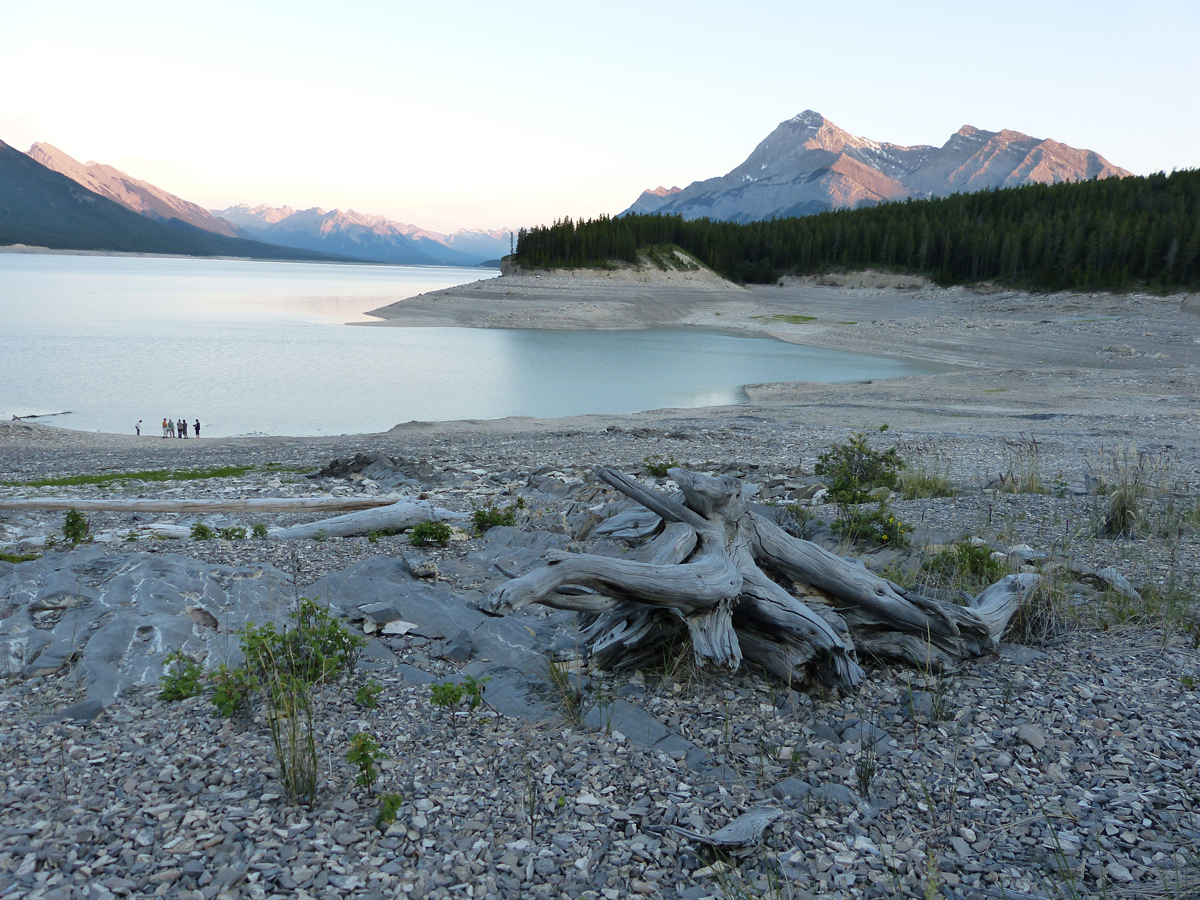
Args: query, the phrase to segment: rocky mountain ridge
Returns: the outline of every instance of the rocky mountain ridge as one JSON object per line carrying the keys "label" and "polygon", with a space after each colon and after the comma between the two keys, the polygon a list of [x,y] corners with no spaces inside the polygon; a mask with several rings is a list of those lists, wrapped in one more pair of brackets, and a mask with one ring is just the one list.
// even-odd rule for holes
{"label": "rocky mountain ridge", "polygon": [[383,262],[417,264],[476,265],[485,260],[496,259],[510,252],[510,230],[462,229],[451,235],[353,210],[325,210],[318,207],[302,210],[264,205],[251,208],[246,203],[211,212],[258,239],[286,246],[318,250]]}
{"label": "rocky mountain ridge", "polygon": [[622,214],[656,212],[743,222],[872,205],[897,200],[946,196],[953,193],[1131,175],[1094,152],[1010,130],[991,132],[965,125],[940,147],[929,145],[903,146],[852,135],[810,109],[782,123],[740,165],[723,176],[695,182],[682,190],[648,189]]}
{"label": "rocky mountain ridge", "polygon": [[352,210],[296,209],[289,207],[235,205],[223,210],[209,210],[111,166],[92,161],[82,163],[51,144],[35,142],[26,155],[43,166],[72,180],[75,184],[163,225],[175,220],[210,233],[235,238],[246,238],[279,246],[361,260],[399,264],[475,266],[508,254],[511,248],[510,230],[461,229],[451,235]]}
{"label": "rocky mountain ridge", "polygon": [[81,163],[49,143],[34,143],[27,154],[42,165],[69,178],[88,189],[148,218],[165,223],[174,218],[210,232],[231,237],[246,237],[234,225],[211,214],[198,205],[147,182],[129,175],[113,167],[92,161]]}

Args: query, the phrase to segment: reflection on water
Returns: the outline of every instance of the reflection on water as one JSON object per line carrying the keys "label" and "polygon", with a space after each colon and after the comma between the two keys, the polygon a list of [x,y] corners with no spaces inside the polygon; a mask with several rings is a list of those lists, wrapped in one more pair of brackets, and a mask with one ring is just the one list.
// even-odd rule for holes
{"label": "reflection on water", "polygon": [[4,352],[0,357],[0,416],[72,409],[72,414],[47,421],[67,427],[131,433],[138,418],[151,433],[163,417],[201,419],[207,436],[259,433],[296,435],[376,432],[405,421],[636,412],[645,409],[733,404],[744,399],[742,384],[795,380],[848,381],[933,371],[911,363],[796,346],[776,341],[694,331],[582,332],[438,328],[355,328],[338,324],[363,319],[361,312],[417,294],[494,275],[494,270],[0,254],[0,315],[4,324]]}

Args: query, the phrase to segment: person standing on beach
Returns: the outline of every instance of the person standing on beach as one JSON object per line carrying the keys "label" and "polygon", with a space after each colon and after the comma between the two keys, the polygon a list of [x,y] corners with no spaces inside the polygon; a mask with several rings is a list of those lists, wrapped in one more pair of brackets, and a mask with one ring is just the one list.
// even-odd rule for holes
{"label": "person standing on beach", "polygon": [[177,423],[177,434],[180,439],[187,439],[187,426],[186,421],[182,418],[180,418]]}
{"label": "person standing on beach", "polygon": [[175,435],[175,426],[173,420],[167,419],[166,422],[166,435],[174,439]]}
{"label": "person standing on beach", "polygon": [[168,429],[168,421],[165,417],[162,422],[162,436],[164,439],[167,437]]}
{"label": "person standing on beach", "polygon": [[137,436],[140,436],[141,432],[140,431],[140,427],[143,421],[139,419],[135,425],[135,431]]}
{"label": "person standing on beach", "polygon": [[195,438],[199,438],[201,425],[198,418],[197,418],[194,423],[193,428]]}

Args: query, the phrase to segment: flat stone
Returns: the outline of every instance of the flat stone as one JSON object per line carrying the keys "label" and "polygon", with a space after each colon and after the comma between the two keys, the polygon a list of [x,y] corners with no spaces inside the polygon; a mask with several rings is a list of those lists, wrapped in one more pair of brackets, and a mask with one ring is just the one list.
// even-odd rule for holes
{"label": "flat stone", "polygon": [[100,699],[88,699],[71,705],[56,713],[48,716],[41,720],[45,724],[68,720],[80,722],[88,722],[98,717],[105,710],[105,704]]}
{"label": "flat stone", "polygon": [[808,795],[812,790],[812,786],[807,782],[795,777],[790,776],[785,778],[772,787],[769,794],[777,799],[799,799]]}
{"label": "flat stone", "polygon": [[1017,733],[1017,738],[1024,743],[1036,750],[1041,750],[1046,744],[1046,739],[1040,728],[1032,723],[1025,723],[1018,728]]}
{"label": "flat stone", "polygon": [[587,726],[596,729],[610,729],[619,731],[638,746],[649,747],[666,738],[671,731],[664,724],[640,707],[618,698],[614,703],[591,707],[585,714],[584,721]]}

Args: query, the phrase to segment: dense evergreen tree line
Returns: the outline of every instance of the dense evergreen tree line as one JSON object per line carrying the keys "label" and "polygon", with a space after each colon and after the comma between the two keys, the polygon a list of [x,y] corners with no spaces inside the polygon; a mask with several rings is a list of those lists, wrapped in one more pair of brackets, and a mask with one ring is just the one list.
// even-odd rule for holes
{"label": "dense evergreen tree line", "polygon": [[772,283],[781,273],[811,274],[837,269],[880,267],[927,275],[944,284],[991,280],[1018,286],[1045,289],[1125,289],[1140,286],[1168,289],[1200,287],[1200,169],[1148,176],[1022,187],[743,224],[703,219],[684,221],[681,216],[638,215],[573,222],[570,218],[520,232],[515,261],[528,267],[578,267],[616,261],[636,261],[638,248],[663,244],[677,244],[719,273],[740,282]]}

